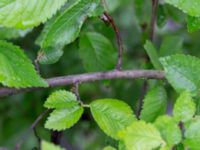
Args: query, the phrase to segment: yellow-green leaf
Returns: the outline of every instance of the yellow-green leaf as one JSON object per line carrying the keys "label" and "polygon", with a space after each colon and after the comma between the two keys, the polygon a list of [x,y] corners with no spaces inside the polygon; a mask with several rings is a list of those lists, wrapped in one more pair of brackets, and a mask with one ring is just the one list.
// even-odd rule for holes
{"label": "yellow-green leaf", "polygon": [[130,125],[130,124],[136,120],[135,115],[134,117],[133,112],[129,106],[130,105],[128,105],[122,101],[117,100],[113,99],[99,99],[101,100],[96,100],[90,104],[91,111],[94,118],[97,123],[102,130],[108,135],[115,139],[118,139],[117,135],[118,131],[119,131],[125,128]]}
{"label": "yellow-green leaf", "polygon": [[43,22],[44,22],[49,18],[53,16],[53,14],[55,14],[57,10],[61,8],[62,4],[63,6],[67,0],[2,0],[4,1],[1,0],[0,7],[0,24],[1,26],[10,27],[22,28],[33,27],[38,25]]}
{"label": "yellow-green leaf", "polygon": [[156,148],[165,146],[165,143],[161,136],[159,132],[153,125],[149,123],[145,123],[144,121],[135,121],[137,122],[133,122],[130,126],[123,130],[119,132],[119,136],[121,140],[125,143],[127,150],[151,150]]}
{"label": "yellow-green leaf", "polygon": [[19,88],[34,87],[47,87],[48,85],[48,83],[43,79],[39,76],[35,70],[33,65],[26,55],[24,54],[23,50],[19,48],[19,47],[12,44],[4,41],[0,41],[0,83],[1,83],[6,86],[11,87]]}

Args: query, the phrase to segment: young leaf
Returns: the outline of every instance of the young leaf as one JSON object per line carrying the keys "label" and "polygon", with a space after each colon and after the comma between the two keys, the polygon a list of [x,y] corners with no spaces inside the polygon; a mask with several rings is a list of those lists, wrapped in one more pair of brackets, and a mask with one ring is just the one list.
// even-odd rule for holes
{"label": "young leaf", "polygon": [[46,87],[48,86],[47,82],[40,77],[35,70],[34,67],[31,62],[28,58],[19,47],[15,46],[10,43],[4,41],[0,41],[0,83],[1,83],[6,86],[11,87],[19,88],[34,87]]}
{"label": "young leaf", "polygon": [[144,120],[148,122],[152,122],[160,115],[164,114],[166,112],[167,104],[167,95],[165,89],[164,90],[163,86],[156,86],[148,91],[147,95],[145,97],[143,107],[141,114],[140,119]]}
{"label": "young leaf", "polygon": [[57,10],[61,8],[62,4],[63,6],[67,0],[8,0],[10,1],[5,1],[1,2],[0,7],[0,25],[7,27],[26,28],[30,27],[30,28],[38,25],[43,22],[44,22],[49,18],[53,16],[53,14],[55,14]]}
{"label": "young leaf", "polygon": [[104,150],[116,150],[114,147],[108,146],[104,148],[102,149]]}
{"label": "young leaf", "polygon": [[166,116],[161,116],[157,118],[154,124],[156,127],[160,132],[162,137],[166,142],[167,144],[170,148],[170,149],[175,145],[176,145],[180,142],[182,138],[182,134],[180,130],[176,121],[174,121],[172,117],[165,115]]}
{"label": "young leaf", "polygon": [[97,71],[101,70],[102,71],[113,69],[116,63],[117,59],[117,52],[113,47],[113,46],[109,40],[101,34],[92,32],[89,32],[81,36],[80,41],[80,48],[79,53],[80,51],[80,56],[83,62],[83,64],[86,70],[90,72]]}
{"label": "young leaf", "polygon": [[198,0],[165,0],[165,2],[170,4],[178,8],[184,12],[190,15],[191,16],[196,16],[196,17],[200,16],[200,11],[199,7],[200,5],[200,1]]}
{"label": "young leaf", "polygon": [[64,150],[64,149],[59,147],[59,146],[52,144],[54,143],[45,142],[47,141],[42,141],[41,144],[41,150]]}
{"label": "young leaf", "polygon": [[45,124],[45,128],[59,131],[67,129],[71,127],[77,122],[78,122],[78,121],[82,115],[83,111],[83,108],[81,106],[77,105],[69,108],[63,108],[54,110],[50,115],[47,120]]}
{"label": "young leaf", "polygon": [[188,16],[187,21],[187,27],[189,32],[194,32],[200,29],[200,17],[196,17]]}
{"label": "young leaf", "polygon": [[165,37],[161,45],[159,55],[160,56],[162,57],[171,55],[179,53],[181,53],[183,42],[183,38],[179,36],[169,36]]}
{"label": "young leaf", "polygon": [[153,42],[147,41],[146,42],[144,46],[145,49],[152,63],[156,70],[157,69],[162,69],[162,67],[159,61],[159,59],[158,54],[156,49],[152,43]]}
{"label": "young leaf", "polygon": [[69,7],[62,13],[49,22],[45,28],[41,35],[39,44],[41,47],[40,55],[39,59],[40,63],[45,64],[51,64],[56,62],[61,57],[63,53],[62,50],[65,45],[70,43],[74,41],[78,36],[80,32],[82,26],[85,20],[95,9],[98,5],[99,4],[99,0],[77,0],[73,5]]}
{"label": "young leaf", "polygon": [[173,110],[173,114],[175,119],[179,122],[179,121],[186,122],[190,120],[195,114],[195,104],[192,98],[190,93],[188,92],[183,92],[179,97],[176,102]]}
{"label": "young leaf", "polygon": [[198,150],[200,146],[200,129],[199,131],[200,125],[200,118],[198,117],[196,118],[195,118],[185,127],[185,131],[184,135],[185,139],[184,141],[184,145],[188,146],[191,150]]}
{"label": "young leaf", "polygon": [[118,148],[118,150],[126,150],[126,147],[123,141],[119,141]]}
{"label": "young leaf", "polygon": [[192,56],[179,54],[180,55],[176,54],[178,55],[169,56],[161,58],[160,61],[164,68],[165,73],[166,77],[169,82],[174,88],[176,91],[180,93],[186,90],[186,91],[190,91],[193,95],[197,94],[200,88],[200,75],[199,77],[200,71],[200,59],[197,58]]}
{"label": "young leaf", "polygon": [[44,108],[45,107],[49,109],[54,108],[58,109],[56,108],[67,108],[72,107],[79,104],[78,103],[76,96],[72,93],[64,90],[60,90],[58,91],[57,91],[51,94],[48,98],[44,104]]}
{"label": "young leaf", "polygon": [[125,103],[121,101],[112,99],[99,99],[101,100],[96,100],[90,104],[91,111],[94,118],[97,123],[102,130],[108,135],[115,139],[118,139],[117,135],[118,131],[119,131],[130,125],[130,124],[136,120],[135,116],[134,116],[132,111],[130,107]]}
{"label": "young leaf", "polygon": [[125,143],[127,150],[151,150],[157,148],[161,146],[161,147],[165,145],[165,143],[161,137],[160,133],[159,132],[152,124],[148,124],[143,121],[135,121],[137,122],[133,122],[130,126],[123,130],[119,132],[119,136],[121,140]]}

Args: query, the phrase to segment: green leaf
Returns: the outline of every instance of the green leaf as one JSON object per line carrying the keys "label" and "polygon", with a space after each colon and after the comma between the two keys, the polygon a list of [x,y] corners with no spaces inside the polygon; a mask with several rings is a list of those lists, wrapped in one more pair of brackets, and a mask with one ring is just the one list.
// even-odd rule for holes
{"label": "green leaf", "polygon": [[125,146],[124,142],[120,141],[119,140],[118,149],[119,150],[126,150],[126,146]]}
{"label": "green leaf", "polygon": [[174,121],[172,117],[165,115],[166,116],[161,116],[157,118],[154,124],[156,127],[160,132],[162,137],[166,142],[167,144],[170,148],[170,149],[175,145],[177,145],[180,141],[181,143],[182,135],[182,134],[180,130],[176,121]]}
{"label": "green leaf", "polygon": [[192,56],[186,55],[180,55],[182,54],[178,55],[169,56],[161,58],[160,57],[160,61],[164,68],[165,74],[166,77],[169,82],[174,88],[176,91],[180,93],[186,90],[186,91],[190,91],[193,95],[197,94],[199,92],[200,84],[200,75],[199,77],[200,71],[200,59],[197,58]]}
{"label": "green leaf", "polygon": [[49,109],[54,108],[67,108],[72,107],[79,104],[77,100],[76,95],[71,92],[70,92],[63,90],[59,90],[55,92],[50,95],[44,104],[44,108],[45,107]]}
{"label": "green leaf", "polygon": [[173,110],[173,114],[176,120],[176,121],[180,122],[178,121],[186,122],[190,120],[195,114],[195,104],[192,98],[190,93],[188,92],[183,92],[179,97],[176,102]]}
{"label": "green leaf", "polygon": [[160,50],[159,56],[163,56],[162,57],[171,55],[179,53],[181,53],[183,42],[183,38],[179,36],[168,36],[164,37],[164,39],[161,45]]}
{"label": "green leaf", "polygon": [[185,150],[184,145],[181,143],[177,145],[176,144],[175,149],[178,150]]}
{"label": "green leaf", "polygon": [[93,116],[95,120],[99,126],[106,134],[115,139],[118,139],[117,135],[118,131],[119,131],[130,125],[130,124],[136,120],[135,115],[134,117],[133,112],[129,106],[125,103],[121,101],[112,99],[99,99],[101,100],[96,100],[90,104],[91,111]]}
{"label": "green leaf", "polygon": [[165,143],[162,138],[158,130],[151,124],[146,123],[143,121],[136,121],[138,122],[133,122],[130,126],[123,130],[119,132],[119,136],[121,140],[125,143],[127,150],[151,150],[157,148],[161,146],[161,147],[165,145]]}
{"label": "green leaf", "polygon": [[49,18],[53,16],[53,14],[55,14],[57,10],[61,8],[62,4],[63,6],[67,0],[20,0],[11,0],[7,1],[3,0],[5,1],[1,1],[0,6],[0,25],[7,27],[25,28],[29,27],[33,27],[38,25],[43,22],[44,22]]}
{"label": "green leaf", "polygon": [[78,121],[82,115],[83,111],[83,108],[81,106],[77,105],[69,108],[63,108],[54,110],[50,115],[47,120],[45,124],[45,128],[59,131],[67,129],[71,127],[77,122],[78,122]]}
{"label": "green leaf", "polygon": [[79,49],[80,56],[83,62],[83,64],[85,68],[88,72],[92,72],[101,70],[102,71],[113,69],[117,61],[117,50],[114,49],[112,44],[111,43],[107,38],[102,35],[98,33],[93,32],[89,32],[81,36],[80,41],[80,51]]}
{"label": "green leaf", "polygon": [[176,23],[185,23],[185,20],[187,15],[180,10],[173,6],[169,4],[165,3],[164,6],[168,16],[168,19],[172,19],[172,21],[174,21]]}
{"label": "green leaf", "polygon": [[124,1],[118,0],[113,1],[109,0],[105,0],[105,8],[109,10],[106,11],[113,12],[118,8],[120,8],[118,7],[122,5]]}
{"label": "green leaf", "polygon": [[114,147],[108,146],[104,148],[102,149],[104,150],[116,150]]}
{"label": "green leaf", "polygon": [[46,142],[48,141],[42,141],[41,144],[41,150],[63,150],[65,149],[58,147],[60,146],[55,145],[52,143]]}
{"label": "green leaf", "polygon": [[62,48],[67,44],[69,44],[75,40],[79,35],[82,26],[86,18],[95,10],[99,3],[99,0],[78,0],[69,7],[62,13],[59,15],[55,17],[45,26],[44,30],[39,38],[40,40],[39,44],[41,47],[40,55],[39,59],[40,63],[45,64],[51,64],[56,62],[61,57],[63,53]]}
{"label": "green leaf", "polygon": [[190,122],[190,124],[185,127],[185,131],[184,138],[185,136],[184,145],[185,145],[189,147],[190,149],[191,150],[199,150],[200,144],[200,119],[200,118],[198,117],[194,119]]}
{"label": "green leaf", "polygon": [[170,4],[178,8],[184,12],[190,15],[191,16],[196,16],[196,17],[200,16],[200,11],[199,7],[200,5],[200,1],[198,0],[165,0],[165,2]]}
{"label": "green leaf", "polygon": [[200,29],[200,17],[196,17],[188,16],[187,21],[187,27],[189,32],[194,32]]}
{"label": "green leaf", "polygon": [[167,106],[167,95],[165,89],[163,88],[164,87],[160,85],[155,87],[151,89],[150,89],[145,97],[143,107],[141,114],[140,119],[144,120],[148,122],[152,122],[160,115],[165,114]]}
{"label": "green leaf", "polygon": [[37,73],[34,68],[34,67],[31,62],[21,49],[19,47],[15,46],[10,43],[4,41],[0,41],[0,82],[4,85],[10,87],[20,88],[33,87],[47,87],[48,85],[45,80],[42,79]]}
{"label": "green leaf", "polygon": [[145,24],[149,22],[151,17],[151,1],[147,0],[134,0],[134,7],[136,16],[138,20],[139,24]]}
{"label": "green leaf", "polygon": [[145,49],[152,63],[156,70],[157,69],[162,69],[162,67],[159,61],[159,59],[158,54],[156,49],[151,41],[147,40],[144,46]]}
{"label": "green leaf", "polygon": [[158,6],[157,13],[157,24],[161,29],[166,23],[168,18],[167,17],[167,13],[163,4],[159,4]]}
{"label": "green leaf", "polygon": [[20,29],[10,28],[0,27],[0,40],[9,39],[15,39],[19,37],[22,37],[22,39],[25,35],[31,31],[31,29],[22,30]]}

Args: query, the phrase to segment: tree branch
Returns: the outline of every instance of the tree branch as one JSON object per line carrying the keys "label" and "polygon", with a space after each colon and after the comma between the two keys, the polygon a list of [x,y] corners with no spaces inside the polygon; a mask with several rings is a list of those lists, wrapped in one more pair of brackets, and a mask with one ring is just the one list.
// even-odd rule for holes
{"label": "tree branch", "polygon": [[[152,2],[152,11],[150,25],[150,29],[149,38],[153,43],[154,39],[155,31],[156,18],[157,8],[159,0],[151,0]],[[137,114],[136,112],[138,119],[142,110],[143,102],[143,100],[147,92],[148,88],[148,82],[149,81],[145,80],[142,85],[142,89],[140,95],[138,103],[138,107]],[[149,58],[146,54],[146,58],[147,62],[149,62]]]}
{"label": "tree branch", "polygon": [[150,27],[150,32],[149,37],[152,42],[154,38],[155,30],[156,18],[157,8],[159,0],[152,0],[152,13]]}
{"label": "tree branch", "polygon": [[[48,109],[46,110],[36,118],[36,119],[32,124],[31,126],[20,139],[20,141],[16,144],[15,149],[16,150],[20,150],[21,149],[21,145],[23,144],[27,137],[31,132],[33,130],[35,135],[36,135],[37,140],[40,142],[40,139],[37,134],[35,129],[38,124],[49,111],[50,113],[50,109]],[[40,148],[40,145],[39,146]]]}
{"label": "tree branch", "polygon": [[121,35],[117,26],[113,18],[106,12],[104,12],[102,17],[101,19],[106,22],[110,23],[116,35],[117,42],[118,48],[118,57],[117,61],[116,70],[121,70],[122,68],[122,60],[123,48],[123,44],[122,40]]}
{"label": "tree branch", "polygon": [[[71,85],[77,83],[81,83],[97,81],[103,80],[118,79],[132,79],[139,78],[158,79],[164,79],[164,74],[162,71],[148,70],[128,70],[126,71],[114,71],[102,72],[92,73],[88,73],[77,75],[72,75],[57,77],[47,79],[45,80],[49,83],[49,87],[55,87],[60,86]],[[29,88],[19,89],[2,87],[1,89],[0,87],[0,97],[3,97],[16,94],[19,93],[31,91],[35,90],[44,89],[42,88]]]}

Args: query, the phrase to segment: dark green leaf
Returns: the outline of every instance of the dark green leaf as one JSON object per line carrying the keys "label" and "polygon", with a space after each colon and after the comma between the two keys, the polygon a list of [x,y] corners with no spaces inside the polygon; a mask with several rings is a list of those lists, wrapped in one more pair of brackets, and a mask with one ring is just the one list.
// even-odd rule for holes
{"label": "dark green leaf", "polygon": [[99,71],[99,70],[103,71],[113,69],[117,61],[116,55],[117,57],[117,50],[115,50],[113,46],[109,40],[101,34],[93,32],[89,32],[81,36],[80,41],[80,48],[79,53],[80,51],[80,56],[83,62],[83,64],[85,68],[88,72]]}
{"label": "dark green leaf", "polygon": [[65,45],[70,43],[74,41],[78,36],[80,32],[82,26],[85,20],[96,8],[98,6],[99,0],[77,0],[73,5],[69,7],[62,13],[49,22],[44,29],[44,30],[41,35],[39,42],[41,49],[40,53],[39,58],[40,63],[45,64],[51,64],[57,62],[62,55],[63,54],[62,50]]}
{"label": "dark green leaf", "polygon": [[181,53],[183,42],[183,38],[179,36],[166,36],[163,41],[161,45],[160,50],[159,56],[163,56],[162,57],[171,55],[179,53]]}
{"label": "dark green leaf", "polygon": [[157,51],[152,42],[148,41],[147,40],[144,46],[145,49],[148,55],[149,56],[152,63],[156,70],[157,69],[162,69],[162,67],[159,61],[159,59]]}
{"label": "dark green leaf", "polygon": [[140,119],[144,120],[148,122],[152,122],[160,115],[164,114],[166,112],[167,104],[167,95],[165,89],[164,90],[163,86],[156,86],[148,91],[147,95],[145,97],[143,107],[141,114]]}

